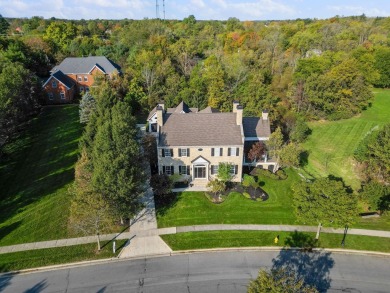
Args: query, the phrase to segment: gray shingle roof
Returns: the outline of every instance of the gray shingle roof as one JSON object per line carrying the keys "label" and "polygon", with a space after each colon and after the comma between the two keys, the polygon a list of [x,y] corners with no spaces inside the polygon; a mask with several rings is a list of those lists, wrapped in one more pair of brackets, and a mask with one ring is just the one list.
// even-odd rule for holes
{"label": "gray shingle roof", "polygon": [[201,113],[217,113],[221,112],[217,109],[213,108],[209,106],[204,109],[198,112]]}
{"label": "gray shingle roof", "polygon": [[159,142],[159,146],[217,146],[242,145],[243,143],[241,135],[241,127],[236,124],[236,113],[205,113],[201,114],[197,113],[180,114],[174,113],[164,115],[164,124],[161,130]]}
{"label": "gray shingle roof", "polygon": [[73,87],[75,84],[72,80],[61,71],[57,71],[51,74],[51,75],[46,81],[43,85],[43,87],[50,81],[52,77],[53,77],[63,84],[69,89]]}
{"label": "gray shingle roof", "polygon": [[51,71],[52,72],[59,70],[66,74],[72,74],[70,73],[81,74],[85,74],[89,73],[94,66],[96,66],[101,70],[103,70],[106,74],[110,74],[117,70],[120,71],[120,67],[116,64],[103,56],[89,56],[87,57],[69,57],[63,60],[59,65],[54,67]]}
{"label": "gray shingle roof", "polygon": [[244,136],[247,137],[269,137],[271,132],[270,129],[270,125],[269,120],[263,120],[262,118],[256,117],[244,117],[243,120],[243,124]]}

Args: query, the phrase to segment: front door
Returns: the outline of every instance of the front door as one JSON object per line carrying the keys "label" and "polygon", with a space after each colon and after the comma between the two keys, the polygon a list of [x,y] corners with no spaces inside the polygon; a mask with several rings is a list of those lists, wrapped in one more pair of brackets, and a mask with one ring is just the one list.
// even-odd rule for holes
{"label": "front door", "polygon": [[206,177],[206,167],[201,165],[202,166],[194,166],[194,178],[197,179],[205,179]]}

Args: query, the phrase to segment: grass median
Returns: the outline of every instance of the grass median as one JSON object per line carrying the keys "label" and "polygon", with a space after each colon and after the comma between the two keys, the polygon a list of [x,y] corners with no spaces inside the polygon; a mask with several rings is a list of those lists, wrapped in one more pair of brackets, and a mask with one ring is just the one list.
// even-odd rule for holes
{"label": "grass median", "polygon": [[[250,247],[272,246],[279,247],[287,246],[300,247],[305,247],[314,241],[315,233],[268,231],[208,231],[206,232],[195,232],[181,233],[161,236],[166,243],[174,250],[208,249],[213,248]],[[354,235],[346,235],[344,249],[363,250],[386,252],[390,252],[390,239],[388,238]],[[321,248],[343,248],[341,242],[343,238],[343,234],[339,234],[321,233],[318,245]],[[274,244],[274,239],[279,234],[279,239],[278,244]]]}
{"label": "grass median", "polygon": [[80,245],[34,250],[10,253],[6,254],[0,254],[0,272],[6,272],[52,265],[100,259],[109,258],[117,256],[126,242],[126,240],[117,240],[116,245],[117,249],[115,255],[112,250],[112,241],[102,242],[102,247],[101,251],[97,251],[97,244],[95,243]]}

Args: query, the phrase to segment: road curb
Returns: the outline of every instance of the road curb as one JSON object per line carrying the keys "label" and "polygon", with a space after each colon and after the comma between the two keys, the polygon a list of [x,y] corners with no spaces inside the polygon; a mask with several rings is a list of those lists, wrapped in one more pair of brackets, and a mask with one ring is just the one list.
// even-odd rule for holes
{"label": "road curb", "polygon": [[[116,257],[103,259],[93,260],[71,263],[55,265],[12,271],[4,273],[0,273],[0,276],[8,274],[26,274],[38,272],[73,268],[100,264],[106,262],[117,262],[137,260],[148,258],[157,258],[162,257],[195,254],[209,252],[213,252],[217,253],[219,252],[260,251],[271,251],[292,250],[296,251],[309,252],[305,249],[293,247],[274,247],[239,247],[223,248],[201,249],[183,250],[173,251],[169,253],[158,254],[123,258]],[[377,252],[371,251],[359,250],[337,249],[317,248],[313,248],[310,252],[320,252],[322,251],[340,254],[357,255],[362,255],[382,257],[390,257],[390,253]]]}
{"label": "road curb", "polygon": [[306,252],[317,252],[324,251],[333,253],[344,254],[367,255],[373,256],[377,256],[390,257],[390,253],[379,252],[362,250],[336,249],[328,248],[314,248],[310,250],[302,248],[296,247],[276,247],[270,246],[272,247],[241,247],[221,248],[203,249],[183,250],[173,251],[170,255],[191,254],[197,253],[212,252],[218,252],[241,251],[271,251],[292,250]]}

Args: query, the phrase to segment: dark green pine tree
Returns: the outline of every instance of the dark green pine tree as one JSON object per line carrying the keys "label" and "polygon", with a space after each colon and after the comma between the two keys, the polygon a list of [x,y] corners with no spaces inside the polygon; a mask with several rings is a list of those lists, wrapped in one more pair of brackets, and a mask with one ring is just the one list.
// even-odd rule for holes
{"label": "dark green pine tree", "polygon": [[93,111],[95,110],[96,106],[96,102],[91,93],[88,92],[84,94],[80,102],[79,109],[80,123],[87,123]]}
{"label": "dark green pine tree", "polygon": [[9,24],[5,18],[4,20],[4,18],[0,13],[0,34],[6,34],[8,30],[10,25]]}
{"label": "dark green pine tree", "polygon": [[92,180],[94,189],[104,197],[121,218],[130,216],[137,211],[139,204],[138,199],[142,195],[145,181],[143,162],[140,152],[140,147],[136,139],[137,133],[135,118],[130,114],[132,109],[124,102],[117,102],[111,109],[109,115],[104,116],[104,122],[97,129],[92,152],[93,162],[93,171]]}

